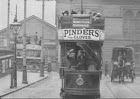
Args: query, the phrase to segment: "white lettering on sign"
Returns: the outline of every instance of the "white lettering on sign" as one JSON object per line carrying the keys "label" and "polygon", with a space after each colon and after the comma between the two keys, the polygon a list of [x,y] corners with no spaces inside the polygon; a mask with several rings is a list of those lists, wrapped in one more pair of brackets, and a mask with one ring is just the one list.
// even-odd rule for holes
{"label": "white lettering on sign", "polygon": [[89,27],[89,24],[73,24],[73,27]]}
{"label": "white lettering on sign", "polygon": [[73,23],[80,23],[85,24],[83,23],[88,24],[91,22],[87,21],[73,21]]}
{"label": "white lettering on sign", "polygon": [[100,35],[102,31],[98,29],[59,29],[58,34],[58,38],[62,39],[63,38],[65,40],[100,40],[101,35]]}

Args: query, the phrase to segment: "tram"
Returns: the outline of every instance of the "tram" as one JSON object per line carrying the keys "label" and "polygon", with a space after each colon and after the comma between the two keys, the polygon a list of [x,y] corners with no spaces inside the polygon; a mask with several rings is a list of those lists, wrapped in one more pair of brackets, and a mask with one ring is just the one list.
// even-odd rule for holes
{"label": "tram", "polygon": [[[60,77],[62,81],[62,86],[60,96],[61,94],[62,99],[91,99],[100,98],[100,82],[102,71],[101,73],[102,59],[102,48],[104,40],[104,18],[102,18],[100,14],[96,13],[93,14],[74,14],[65,16],[61,16],[58,20],[58,33],[59,49],[58,47],[59,53],[59,58],[58,58],[60,62]],[[82,51],[83,58],[84,56],[86,61],[82,60],[83,65],[78,65],[80,62],[78,61],[79,51]],[[74,51],[74,57],[75,65],[71,65],[71,69],[70,66],[71,62],[67,56],[71,57],[69,53],[73,53]],[[81,69],[81,66],[85,67]]]}
{"label": "tram", "polygon": [[[111,75],[111,82],[113,82],[115,78],[119,77],[119,82],[124,82],[124,77],[132,79],[131,80],[132,83],[135,77],[134,66],[135,68],[134,64],[135,60],[134,62],[134,48],[130,47],[115,47],[114,49],[113,47],[112,54],[112,63],[113,67]],[[122,57],[120,61],[119,57]],[[122,65],[121,63],[122,60]]]}

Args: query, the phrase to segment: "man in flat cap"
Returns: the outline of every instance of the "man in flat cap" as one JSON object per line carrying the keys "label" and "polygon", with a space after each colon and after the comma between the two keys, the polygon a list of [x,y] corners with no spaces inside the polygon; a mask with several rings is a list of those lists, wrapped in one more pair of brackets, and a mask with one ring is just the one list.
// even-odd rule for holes
{"label": "man in flat cap", "polygon": [[74,49],[71,49],[67,54],[67,58],[69,62],[68,69],[75,69],[72,67],[76,67],[77,63],[75,56],[75,52]]}

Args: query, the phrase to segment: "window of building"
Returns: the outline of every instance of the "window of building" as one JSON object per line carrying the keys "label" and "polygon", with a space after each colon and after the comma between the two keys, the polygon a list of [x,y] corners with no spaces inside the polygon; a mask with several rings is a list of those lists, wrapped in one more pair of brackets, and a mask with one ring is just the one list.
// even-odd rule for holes
{"label": "window of building", "polygon": [[123,30],[124,38],[130,40],[134,40],[139,38],[140,34],[140,11],[136,11],[138,12],[136,13],[135,14],[133,10],[127,10],[129,11],[125,11],[123,15],[124,22],[123,25]]}

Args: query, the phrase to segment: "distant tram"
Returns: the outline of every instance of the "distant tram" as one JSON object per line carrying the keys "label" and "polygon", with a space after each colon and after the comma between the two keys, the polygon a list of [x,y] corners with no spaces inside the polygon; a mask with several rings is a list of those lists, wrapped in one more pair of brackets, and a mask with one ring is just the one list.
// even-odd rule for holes
{"label": "distant tram", "polygon": [[[102,71],[101,73],[102,59],[102,48],[104,40],[104,18],[101,17],[101,15],[96,13],[97,16],[93,16],[93,14],[74,14],[66,16],[61,16],[58,20],[58,38],[60,46],[59,47],[60,70],[60,77],[62,80],[62,86],[60,96],[61,94],[62,99],[91,99],[100,98],[100,82]],[[75,65],[70,65],[72,64],[70,58],[74,58]],[[82,61],[79,61],[80,57],[79,58],[80,55],[84,57]],[[83,53],[79,55],[79,51],[83,52]]]}

